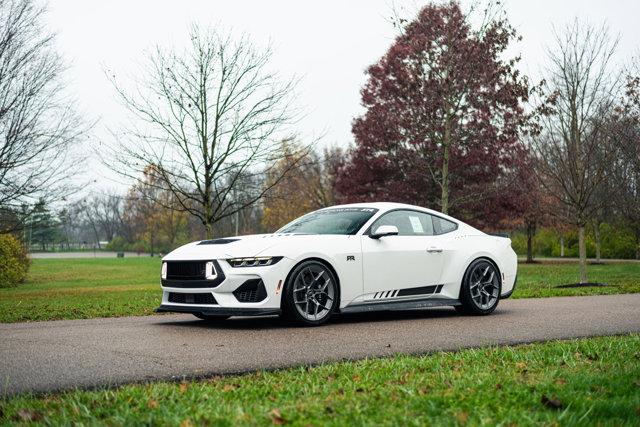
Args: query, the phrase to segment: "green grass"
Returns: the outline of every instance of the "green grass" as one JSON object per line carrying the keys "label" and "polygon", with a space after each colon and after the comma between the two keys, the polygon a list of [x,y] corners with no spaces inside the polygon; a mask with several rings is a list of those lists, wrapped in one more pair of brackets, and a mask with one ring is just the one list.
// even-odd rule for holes
{"label": "green grass", "polygon": [[[149,315],[159,305],[161,297],[159,282],[160,262],[158,258],[137,257],[133,258],[34,259],[26,283],[15,288],[0,289],[0,322],[11,322],[139,315]],[[556,289],[555,285],[577,282],[577,267],[575,263],[520,264],[517,289],[512,298],[625,293],[640,292],[640,263],[615,263],[589,266],[589,276],[591,281],[605,282],[613,286],[601,288]]]}
{"label": "green grass", "polygon": [[105,317],[152,314],[154,308],[160,304],[161,296],[159,281],[160,262],[159,258],[142,257],[138,258],[34,259],[26,283],[14,288],[0,289],[0,322],[8,322]]}
{"label": "green grass", "polygon": [[640,335],[586,339],[519,346],[438,353],[421,357],[407,356],[330,364],[321,366],[216,378],[179,384],[163,382],[92,391],[77,391],[41,396],[26,395],[0,400],[0,422],[8,424],[30,420],[52,425],[218,425],[222,426],[287,424],[292,426],[351,425],[638,425],[640,414]]}
{"label": "green grass", "polygon": [[635,262],[625,263],[616,263],[593,265],[588,266],[588,276],[590,282],[606,283],[611,286],[604,287],[556,288],[557,285],[574,283],[578,282],[578,263],[552,263],[518,264],[518,279],[513,298],[528,298],[558,296],[593,295],[607,294],[634,293],[640,292],[640,263]]}

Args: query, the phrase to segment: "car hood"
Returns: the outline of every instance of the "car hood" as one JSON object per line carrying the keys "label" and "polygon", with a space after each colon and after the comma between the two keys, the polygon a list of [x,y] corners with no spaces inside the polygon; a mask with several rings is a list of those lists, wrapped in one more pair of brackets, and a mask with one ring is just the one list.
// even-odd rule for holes
{"label": "car hood", "polygon": [[306,239],[317,237],[316,235],[286,234],[259,234],[200,241],[191,243],[178,248],[166,255],[163,259],[164,261],[191,260],[218,259],[241,257],[252,257],[260,255],[278,256],[283,254],[264,253],[276,245],[294,240]]}

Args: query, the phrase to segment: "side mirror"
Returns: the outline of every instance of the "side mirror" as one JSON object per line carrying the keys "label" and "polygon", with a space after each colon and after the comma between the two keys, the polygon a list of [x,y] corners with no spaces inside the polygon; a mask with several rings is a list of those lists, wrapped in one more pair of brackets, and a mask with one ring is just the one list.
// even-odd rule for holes
{"label": "side mirror", "polygon": [[373,239],[378,239],[382,237],[387,236],[398,235],[399,233],[398,229],[396,226],[390,225],[383,225],[379,227],[372,233],[371,233],[369,237]]}

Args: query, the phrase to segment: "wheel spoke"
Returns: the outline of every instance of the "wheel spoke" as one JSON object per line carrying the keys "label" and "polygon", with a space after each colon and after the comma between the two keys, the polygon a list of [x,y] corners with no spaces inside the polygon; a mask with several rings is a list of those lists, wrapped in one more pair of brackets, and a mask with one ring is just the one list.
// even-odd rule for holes
{"label": "wheel spoke", "polygon": [[323,269],[318,275],[318,276],[313,278],[313,283],[311,284],[316,284],[320,278],[324,275],[325,271]]}
{"label": "wheel spoke", "polygon": [[324,310],[328,310],[331,308],[324,306],[326,305],[321,304],[317,299],[314,299],[314,303],[318,306],[323,308]]}
{"label": "wheel spoke", "polygon": [[325,292],[321,292],[320,295],[324,295],[327,299],[333,301],[333,299],[329,294]]}
{"label": "wheel spoke", "polygon": [[490,276],[489,279],[484,282],[486,284],[493,283],[493,279],[495,274],[496,273],[492,271]]}

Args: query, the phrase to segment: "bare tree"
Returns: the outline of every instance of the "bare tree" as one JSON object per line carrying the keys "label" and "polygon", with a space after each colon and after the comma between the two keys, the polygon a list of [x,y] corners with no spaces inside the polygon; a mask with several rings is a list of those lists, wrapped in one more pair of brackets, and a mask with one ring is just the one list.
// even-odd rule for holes
{"label": "bare tree", "polygon": [[575,21],[560,32],[556,32],[556,47],[548,53],[551,63],[544,89],[548,95],[545,114],[541,119],[541,132],[533,138],[533,147],[538,159],[537,165],[543,184],[566,208],[570,216],[569,221],[579,228],[580,283],[587,282],[585,235],[585,226],[599,207],[600,199],[595,196],[607,177],[607,172],[616,156],[617,147],[609,132],[610,127],[608,122],[616,100],[619,79],[616,73],[611,71],[611,60],[617,45],[617,40],[611,37],[606,26],[595,27]]}
{"label": "bare tree", "polygon": [[123,201],[121,196],[113,192],[107,192],[107,193],[94,196],[86,201],[85,206],[85,214],[89,223],[97,230],[101,232],[101,236],[110,241],[119,234],[123,223]]}
{"label": "bare tree", "polygon": [[[0,211],[14,211],[24,204],[32,205],[39,200],[50,201],[64,197],[70,190],[67,179],[71,173],[77,171],[78,162],[70,154],[70,148],[84,129],[71,103],[64,95],[65,88],[61,75],[64,70],[63,60],[53,51],[53,36],[43,30],[41,23],[44,9],[36,5],[33,0],[0,0]],[[1,228],[6,229],[4,222]]]}
{"label": "bare tree", "polygon": [[[253,186],[248,176],[263,173],[274,165],[278,154],[278,145],[275,141],[284,135],[297,116],[292,106],[295,85],[293,81],[283,81],[268,69],[272,50],[255,48],[246,37],[235,41],[214,31],[193,27],[190,34],[191,43],[185,52],[158,48],[149,55],[146,72],[135,80],[135,89],[127,90],[111,74],[111,79],[123,104],[134,114],[137,120],[128,130],[128,137],[120,141],[113,154],[117,171],[136,180],[149,164],[162,176],[161,185],[175,195],[181,209],[197,217],[203,224],[208,238],[212,237],[215,223],[234,214],[259,200],[268,189],[261,184]],[[240,187],[243,198],[233,197]]]}

